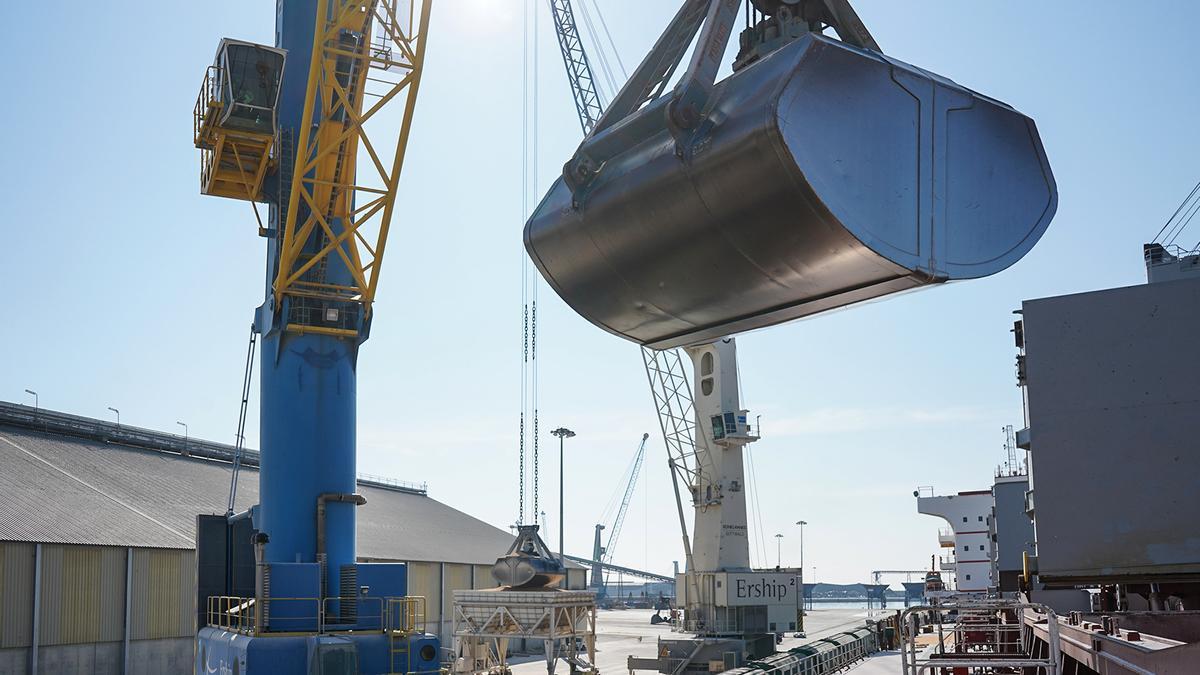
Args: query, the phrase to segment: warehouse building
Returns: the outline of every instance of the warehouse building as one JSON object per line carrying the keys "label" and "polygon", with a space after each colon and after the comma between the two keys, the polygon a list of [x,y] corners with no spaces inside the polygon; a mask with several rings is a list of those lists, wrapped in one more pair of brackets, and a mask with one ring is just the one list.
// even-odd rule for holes
{"label": "warehouse building", "polygon": [[[226,513],[234,447],[19,405],[0,403],[0,610],[0,673],[191,673],[197,610],[194,538],[196,515]],[[449,645],[452,629],[452,590],[494,587],[490,566],[511,544],[513,535],[430,498],[424,486],[373,478],[360,478],[359,489],[367,501],[358,514],[358,554],[363,561],[408,563],[409,594],[426,597],[428,629]],[[248,450],[238,482],[236,511],[258,502],[257,454]],[[569,571],[570,588],[586,588],[586,570],[575,565]]]}

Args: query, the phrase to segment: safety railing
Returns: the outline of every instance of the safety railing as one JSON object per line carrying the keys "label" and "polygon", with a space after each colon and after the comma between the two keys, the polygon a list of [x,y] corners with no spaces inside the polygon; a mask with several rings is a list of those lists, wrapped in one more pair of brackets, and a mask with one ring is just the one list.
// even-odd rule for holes
{"label": "safety railing", "polygon": [[[1045,605],[996,599],[947,601],[939,604],[908,608],[901,616],[902,632],[902,663],[904,675],[950,672],[1021,672],[1033,675],[1059,675],[1059,656],[1057,644],[1057,617]],[[1023,630],[1023,613],[1032,610],[1047,621],[1052,647],[1044,657],[1035,656],[1029,640]]]}
{"label": "safety railing", "polygon": [[[406,635],[426,633],[426,602],[424,597],[412,596],[398,597],[332,596],[324,598],[270,598],[264,602],[263,630],[274,632],[309,632],[324,633],[348,630],[385,632]],[[254,634],[257,629],[259,605],[254,598],[235,596],[210,596],[207,601],[206,618],[208,626],[246,635]]]}
{"label": "safety railing", "polygon": [[[113,443],[157,451],[232,462],[237,452],[236,446],[124,424],[15,403],[0,401],[0,423],[48,433],[60,434],[102,442]],[[400,492],[427,494],[428,486],[425,482],[420,483],[392,479],[359,473],[357,480],[359,484]],[[258,450],[242,449],[242,467],[255,468],[259,466]]]}
{"label": "safety railing", "polygon": [[383,630],[385,626],[384,617],[385,598],[366,596],[343,597],[339,596],[325,597],[321,604],[321,631],[353,628],[357,630]]}
{"label": "safety railing", "polygon": [[391,488],[400,491],[422,494],[428,494],[428,486],[427,482],[422,482],[406,481],[372,474],[358,473],[358,482],[383,487]]}
{"label": "safety railing", "polygon": [[206,616],[207,626],[218,628],[231,632],[247,634],[253,633],[256,625],[257,608],[255,599],[233,596],[210,596],[207,601]]}
{"label": "safety railing", "polygon": [[220,100],[221,69],[215,65],[207,67],[194,108],[193,116],[194,122],[194,141],[196,146],[202,148],[209,146],[209,139],[207,139],[207,128],[212,122],[212,116],[217,115],[223,106]]}
{"label": "safety railing", "polygon": [[426,632],[426,599],[422,596],[406,596],[386,598],[386,614],[387,622],[385,628],[390,631],[409,634]]}

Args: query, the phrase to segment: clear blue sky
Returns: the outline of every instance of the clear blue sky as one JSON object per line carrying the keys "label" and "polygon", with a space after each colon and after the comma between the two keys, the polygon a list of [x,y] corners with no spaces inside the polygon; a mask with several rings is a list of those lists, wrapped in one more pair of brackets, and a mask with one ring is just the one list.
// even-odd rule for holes
{"label": "clear blue sky", "polygon": [[[797,563],[796,519],[806,519],[806,562],[822,581],[863,581],[874,568],[920,568],[936,548],[936,521],[915,514],[912,490],[920,484],[946,491],[985,488],[1001,456],[1002,424],[1021,424],[1020,396],[1013,377],[1012,312],[1026,298],[1138,283],[1143,279],[1140,251],[1197,179],[1196,2],[1155,2],[1152,16],[1133,15],[1125,2],[997,2],[858,0],[855,6],[886,52],[1016,106],[1037,120],[1060,190],[1059,215],[1028,258],[996,277],[927,291],[744,336],[739,349],[746,402],[763,420],[766,437],[754,446],[767,552],[755,562],[775,564],[774,533],[784,533],[784,564]],[[0,269],[9,328],[0,333],[0,399],[26,401],[25,388],[37,389],[44,406],[102,418],[117,406],[124,422],[170,431],[182,419],[195,435],[230,442],[234,435],[247,329],[260,298],[264,248],[247,204],[198,195],[198,156],[191,144],[191,110],[201,77],[220,36],[271,42],[274,2],[221,0],[207,3],[14,3],[7,11],[7,39],[0,41],[7,104],[0,109],[4,153],[0,173],[7,206]],[[521,214],[521,0],[439,0],[435,9],[427,67],[371,338],[360,357],[359,470],[430,483],[433,496],[502,527],[515,519],[517,413],[519,409]],[[591,530],[644,431],[653,432],[648,460],[616,559],[625,564],[668,571],[680,548],[664,454],[636,348],[586,323],[543,288],[541,313],[542,429],[564,424],[580,432],[568,447],[568,551],[590,552]],[[546,14],[540,1],[540,193],[578,142],[579,129]],[[675,9],[674,1],[599,0],[627,64],[639,61]],[[555,513],[557,457],[546,434],[542,504]]]}

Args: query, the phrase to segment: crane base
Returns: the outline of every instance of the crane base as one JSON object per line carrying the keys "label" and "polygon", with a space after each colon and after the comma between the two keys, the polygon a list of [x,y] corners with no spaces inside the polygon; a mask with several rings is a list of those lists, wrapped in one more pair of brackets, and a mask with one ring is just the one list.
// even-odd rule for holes
{"label": "crane base", "polygon": [[313,672],[341,675],[389,675],[393,673],[437,673],[440,667],[439,638],[429,634],[395,636],[384,633],[268,634],[256,636],[206,626],[198,633],[194,674],[209,675],[213,673],[239,673],[243,675],[306,675]]}

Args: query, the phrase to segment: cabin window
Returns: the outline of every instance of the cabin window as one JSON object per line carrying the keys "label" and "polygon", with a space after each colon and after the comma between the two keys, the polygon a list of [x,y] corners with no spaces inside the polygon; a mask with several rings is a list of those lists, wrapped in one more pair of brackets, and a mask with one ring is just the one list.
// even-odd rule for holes
{"label": "cabin window", "polygon": [[714,360],[712,352],[705,352],[702,357],[701,362],[701,390],[703,395],[708,396],[712,394],[714,387],[712,375],[714,368]]}

